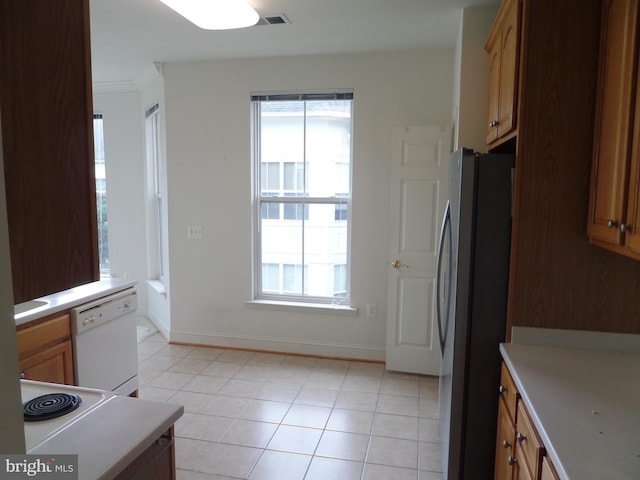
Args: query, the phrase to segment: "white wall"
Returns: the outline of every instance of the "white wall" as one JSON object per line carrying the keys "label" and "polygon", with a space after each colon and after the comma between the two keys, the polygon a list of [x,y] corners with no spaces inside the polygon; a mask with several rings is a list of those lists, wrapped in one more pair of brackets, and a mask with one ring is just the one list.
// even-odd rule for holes
{"label": "white wall", "polygon": [[145,211],[145,186],[143,128],[141,120],[141,98],[137,90],[120,92],[102,92],[97,88],[93,98],[94,111],[103,114],[105,145],[105,158],[107,182],[107,209],[108,213],[110,270],[111,276],[133,278],[138,279],[139,315],[147,316],[147,298],[146,283],[147,273]]}
{"label": "white wall", "polygon": [[[393,126],[449,123],[451,118],[454,59],[454,50],[426,50],[414,52],[209,61],[164,64],[164,73],[169,209],[169,235],[171,278],[171,340],[216,345],[238,346],[313,354],[383,359],[386,340],[386,321],[389,220],[389,170],[391,151],[391,130]],[[354,88],[353,208],[351,297],[354,306],[361,307],[368,303],[378,304],[377,318],[366,318],[363,310],[351,316],[329,311],[315,312],[250,308],[246,303],[252,295],[251,260],[251,221],[250,94],[255,91],[310,90],[333,88]],[[203,240],[187,240],[186,225],[203,225]]]}
{"label": "white wall", "polygon": [[[153,219],[153,199],[148,196],[145,133],[145,109],[156,103],[164,104],[161,66],[151,66],[136,83],[93,84],[93,111],[103,113],[106,157],[110,260],[112,276],[138,279],[138,315],[148,317],[168,338],[170,327],[170,315],[168,295],[169,275],[162,287],[156,282],[148,282],[154,277],[150,273],[149,233],[154,230]],[[164,112],[160,112],[163,126]],[[165,265],[169,262],[167,253]]]}
{"label": "white wall", "polygon": [[[148,305],[147,313],[149,318],[167,339],[170,335],[171,323],[170,301],[171,295],[171,275],[169,255],[170,246],[168,235],[168,231],[165,227],[163,234],[163,242],[166,247],[164,253],[163,258],[165,277],[162,284],[156,281],[146,284]],[[144,132],[145,110],[157,103],[160,105],[160,131],[165,132],[166,112],[164,94],[164,79],[162,75],[162,65],[158,64],[149,68],[139,86],[141,93],[141,109],[137,115],[143,129],[141,142],[145,145]],[[171,198],[167,191],[166,145],[164,143],[165,137],[162,135],[160,148],[161,176],[162,189],[165,194],[165,202],[171,202]],[[152,218],[156,212],[151,204],[152,200],[146,195],[145,202],[147,241],[148,245],[156,223]],[[148,192],[151,179],[147,178],[147,183],[142,182],[139,187]],[[145,171],[148,170],[146,155],[146,151],[140,160],[145,166]],[[163,224],[168,226],[168,216],[166,208],[164,212]],[[149,267],[146,278],[152,278]],[[147,252],[148,261],[151,253]]]}
{"label": "white wall", "polygon": [[456,126],[456,132],[454,136],[454,148],[465,147],[481,152],[487,151],[486,142],[486,131],[487,113],[489,57],[484,48],[488,35],[498,10],[498,6],[490,7],[476,7],[463,9],[461,15],[461,22],[456,46],[455,71],[454,114],[454,122]]}

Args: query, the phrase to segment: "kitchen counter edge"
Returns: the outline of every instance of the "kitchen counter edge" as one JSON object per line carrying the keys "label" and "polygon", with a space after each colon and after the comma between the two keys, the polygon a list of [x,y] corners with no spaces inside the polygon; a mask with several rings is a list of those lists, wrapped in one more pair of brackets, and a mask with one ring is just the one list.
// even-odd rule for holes
{"label": "kitchen counter edge", "polygon": [[46,305],[36,308],[14,316],[16,325],[19,326],[59,312],[67,310],[83,304],[136,286],[138,282],[132,279],[112,278],[108,278],[82,285],[66,290],[35,299],[47,302]]}
{"label": "kitchen counter edge", "polygon": [[177,421],[184,413],[184,406],[175,404],[115,395],[61,432],[28,452],[32,454],[77,454],[79,458],[79,478],[102,480],[109,480],[115,477],[130,464]]}
{"label": "kitchen counter edge", "polygon": [[[500,347],[500,352],[513,377],[519,392],[534,422],[549,457],[554,465],[561,480],[595,480],[603,478],[635,479],[640,472],[640,461],[638,457],[632,459],[626,458],[627,462],[611,462],[611,458],[603,456],[604,451],[617,452],[633,444],[640,418],[633,406],[640,404],[640,388],[630,385],[618,384],[618,373],[640,372],[640,353],[625,351],[611,351],[583,348],[502,343]],[[581,445],[581,449],[575,449],[576,441]],[[612,422],[613,412],[617,408],[616,417]],[[611,383],[617,384],[618,388],[611,388]],[[621,423],[625,428],[620,430]]]}

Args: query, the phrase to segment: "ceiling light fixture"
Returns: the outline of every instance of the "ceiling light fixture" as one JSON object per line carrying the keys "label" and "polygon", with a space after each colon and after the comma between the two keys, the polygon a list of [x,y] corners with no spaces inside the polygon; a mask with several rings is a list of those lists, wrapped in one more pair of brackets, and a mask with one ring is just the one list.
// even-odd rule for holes
{"label": "ceiling light fixture", "polygon": [[166,5],[202,29],[213,30],[221,30],[248,27],[256,24],[259,19],[258,13],[244,0],[160,0]]}

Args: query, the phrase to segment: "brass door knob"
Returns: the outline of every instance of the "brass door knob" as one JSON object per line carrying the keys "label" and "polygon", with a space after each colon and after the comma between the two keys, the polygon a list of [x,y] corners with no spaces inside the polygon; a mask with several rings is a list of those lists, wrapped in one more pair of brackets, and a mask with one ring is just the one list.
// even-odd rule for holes
{"label": "brass door knob", "polygon": [[400,260],[394,259],[396,260],[391,261],[391,266],[395,269],[405,268],[409,268],[409,266],[405,264],[403,264]]}

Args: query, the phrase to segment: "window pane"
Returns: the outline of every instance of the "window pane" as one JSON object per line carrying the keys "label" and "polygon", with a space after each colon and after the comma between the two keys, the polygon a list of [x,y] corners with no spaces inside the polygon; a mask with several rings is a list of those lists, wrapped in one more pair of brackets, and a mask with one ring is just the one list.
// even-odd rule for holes
{"label": "window pane", "polygon": [[280,164],[275,162],[268,162],[270,163],[263,162],[261,165],[261,183],[262,195],[265,196],[266,194],[265,192],[269,190],[274,190],[276,195],[280,188]]}
{"label": "window pane", "polygon": [[350,191],[350,167],[348,163],[339,162],[335,164],[334,184],[336,189],[336,196],[348,196]]}
{"label": "window pane", "polygon": [[346,221],[348,218],[348,206],[345,202],[340,204],[336,204],[335,207],[335,211],[334,220],[337,221]]}
{"label": "window pane", "polygon": [[334,297],[344,297],[346,294],[346,265],[343,264],[339,265],[334,265]]}
{"label": "window pane", "polygon": [[278,220],[280,217],[280,204],[272,202],[263,202],[261,205],[261,219],[273,219]]}
{"label": "window pane", "polygon": [[164,247],[163,240],[163,192],[161,151],[160,147],[161,141],[160,122],[159,118],[160,112],[159,105],[156,104],[146,110],[145,128],[148,175],[152,182],[149,186],[148,195],[154,206],[154,212],[148,232],[149,238],[148,244],[150,255],[150,278],[163,280],[164,276],[164,265],[163,258]]}
{"label": "window pane", "polygon": [[334,265],[347,264],[347,239],[347,222],[334,223],[336,204],[313,204],[309,206],[309,220],[305,222],[304,235],[305,248],[304,253],[304,264],[309,267],[308,294],[312,296],[335,298],[334,279]]}
{"label": "window pane", "polygon": [[308,205],[298,204],[284,204],[284,208],[283,217],[286,220],[307,220],[309,216]]}
{"label": "window pane", "polygon": [[306,291],[306,286],[303,280],[303,267],[300,265],[295,265],[285,264],[283,267],[283,289],[284,293],[289,293],[299,295]]}
{"label": "window pane", "polygon": [[304,192],[305,165],[301,162],[284,162],[284,191],[297,191]]}
{"label": "window pane", "polygon": [[106,176],[103,119],[101,114],[95,114],[93,117],[94,139],[95,173],[97,213],[98,245],[99,267],[101,274],[109,274],[110,268],[108,242],[107,196],[107,189]]}
{"label": "window pane", "polygon": [[267,293],[276,291],[274,280],[268,280],[264,268],[265,264],[283,263],[283,287],[284,293],[295,295],[306,295],[332,298],[346,296],[346,272],[340,280],[340,289],[336,288],[335,266],[347,264],[347,222],[335,223],[335,211],[344,204],[286,204],[269,202],[263,204],[263,208],[267,205],[271,208],[281,206],[286,213],[291,208],[294,213],[302,210],[306,212],[305,218],[262,221],[260,229],[262,233],[261,254],[263,265],[263,278],[262,291]]}
{"label": "window pane", "polygon": [[284,162],[304,162],[305,123],[304,112],[304,101],[272,101],[260,103],[260,148],[261,162],[274,162],[278,164]]}
{"label": "window pane", "polygon": [[333,196],[338,192],[350,193],[349,185],[337,179],[335,165],[339,163],[345,165],[349,169],[351,154],[351,101],[307,101],[306,145],[305,158],[307,163],[313,167],[308,174],[309,195],[314,197]]}
{"label": "window pane", "polygon": [[[276,219],[262,219],[260,224],[261,240],[261,249],[260,253],[263,264],[303,265],[302,230],[302,221],[290,220],[285,221]],[[268,293],[264,275],[261,287],[261,291]],[[273,203],[279,210],[282,205],[281,203]]]}
{"label": "window pane", "polygon": [[280,290],[279,285],[279,265],[271,263],[262,263],[262,279],[263,291],[273,293],[279,293]]}

